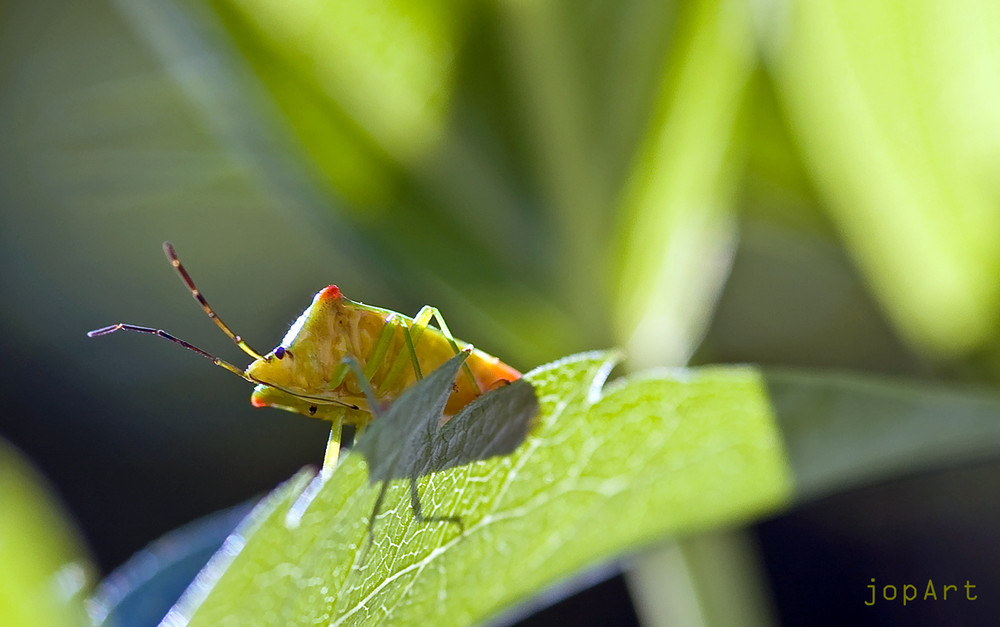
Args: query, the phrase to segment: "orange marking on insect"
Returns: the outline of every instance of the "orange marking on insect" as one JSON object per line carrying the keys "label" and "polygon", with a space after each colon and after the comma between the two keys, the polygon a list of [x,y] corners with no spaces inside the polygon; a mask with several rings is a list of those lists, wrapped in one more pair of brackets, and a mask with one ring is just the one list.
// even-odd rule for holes
{"label": "orange marking on insect", "polygon": [[329,285],[329,286],[320,291],[320,292],[317,296],[323,299],[330,299],[334,300],[342,298],[342,293],[336,285]]}

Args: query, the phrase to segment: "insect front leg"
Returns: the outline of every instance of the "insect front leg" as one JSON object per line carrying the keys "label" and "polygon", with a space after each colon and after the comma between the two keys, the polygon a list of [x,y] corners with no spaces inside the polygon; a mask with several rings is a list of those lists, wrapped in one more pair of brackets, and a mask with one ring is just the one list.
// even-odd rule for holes
{"label": "insect front leg", "polygon": [[325,478],[329,478],[336,467],[339,459],[343,429],[343,418],[348,408],[340,408],[331,419],[331,429],[324,457],[321,473]]}
{"label": "insect front leg", "polygon": [[370,412],[375,416],[378,412],[377,399],[385,394],[388,387],[386,377],[379,383],[375,383],[375,378],[386,357],[396,333],[405,326],[396,314],[388,316],[383,327],[364,360],[365,365],[362,369],[358,359],[350,355],[344,357],[339,364],[327,384],[333,390],[341,385],[349,374],[353,372],[360,388],[368,401]]}
{"label": "insect front leg", "polygon": [[[365,365],[363,369],[358,360],[351,356],[343,358],[329,383],[332,389],[340,386],[349,373],[353,373],[368,402],[370,413],[376,418],[380,410],[378,398],[384,394],[389,383],[388,378],[384,379],[378,385],[374,381],[375,376],[386,357],[396,333],[406,327],[396,314],[388,316],[380,333],[365,359]],[[339,458],[344,410],[334,422],[328,442],[323,465],[323,473],[327,475],[333,471]]]}
{"label": "insect front leg", "polygon": [[[370,377],[361,367],[357,359],[349,356],[342,360],[332,381],[335,386],[340,385],[348,373],[353,373],[368,402],[370,411],[376,418],[379,410],[376,392],[371,383]],[[323,463],[322,472],[324,476],[329,476],[335,468],[338,462],[341,445],[343,418],[348,408],[344,408],[331,419],[332,424]],[[377,341],[372,353],[378,354],[381,341]]]}

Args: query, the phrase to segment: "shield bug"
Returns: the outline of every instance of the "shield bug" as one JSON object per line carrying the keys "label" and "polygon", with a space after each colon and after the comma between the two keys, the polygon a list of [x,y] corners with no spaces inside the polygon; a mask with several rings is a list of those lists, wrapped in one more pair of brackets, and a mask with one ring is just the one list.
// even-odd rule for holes
{"label": "shield bug", "polygon": [[[476,349],[453,337],[438,309],[426,305],[413,317],[347,299],[334,284],[321,289],[274,349],[265,354],[256,351],[226,325],[207,302],[180,261],[171,243],[165,242],[163,252],[205,312],[253,360],[244,370],[160,329],[120,323],[88,332],[91,338],[122,330],[151,334],[167,339],[199,354],[223,368],[256,385],[250,400],[255,407],[273,407],[333,422],[324,468],[332,469],[338,459],[342,424],[350,424],[362,430],[377,414],[389,407],[403,392],[457,354],[468,353],[454,382],[442,412],[445,419],[458,413],[486,391],[520,378],[520,373],[497,358]],[[429,325],[433,319],[438,328]]]}

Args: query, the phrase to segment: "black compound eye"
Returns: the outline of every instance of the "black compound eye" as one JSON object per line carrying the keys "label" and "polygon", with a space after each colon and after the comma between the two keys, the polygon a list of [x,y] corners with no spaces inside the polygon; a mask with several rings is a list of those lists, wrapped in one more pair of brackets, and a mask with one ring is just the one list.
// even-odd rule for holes
{"label": "black compound eye", "polygon": [[309,411],[310,416],[315,415],[316,412],[318,408],[315,406],[310,406],[308,411]]}
{"label": "black compound eye", "polygon": [[283,347],[279,346],[273,352],[274,356],[279,359],[283,359],[286,353],[286,351]]}

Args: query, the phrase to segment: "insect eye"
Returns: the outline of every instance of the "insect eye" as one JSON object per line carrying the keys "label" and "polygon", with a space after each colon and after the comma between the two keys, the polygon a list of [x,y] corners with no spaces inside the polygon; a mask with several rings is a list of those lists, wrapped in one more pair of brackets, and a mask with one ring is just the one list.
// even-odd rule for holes
{"label": "insect eye", "polygon": [[275,349],[273,353],[275,357],[279,359],[283,359],[286,353],[286,350],[282,347],[280,346]]}

